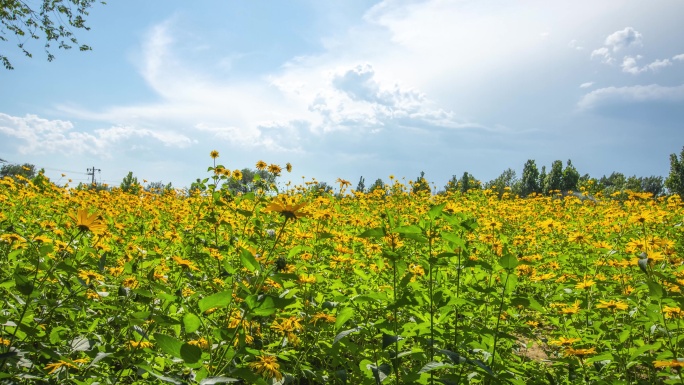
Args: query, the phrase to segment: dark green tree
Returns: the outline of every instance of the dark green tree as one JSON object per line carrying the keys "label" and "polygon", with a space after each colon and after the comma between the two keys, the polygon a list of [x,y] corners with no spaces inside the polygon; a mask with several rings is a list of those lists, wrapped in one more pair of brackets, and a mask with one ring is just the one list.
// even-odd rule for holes
{"label": "dark green tree", "polygon": [[386,186],[382,179],[380,178],[379,178],[369,187],[368,191],[371,192],[376,191],[374,190],[380,189],[385,190]]}
{"label": "dark green tree", "polygon": [[676,154],[670,154],[670,173],[665,181],[665,185],[671,194],[677,194],[684,197],[684,146],[678,158]]}
{"label": "dark green tree", "polygon": [[626,184],[626,179],[625,175],[619,172],[613,172],[610,176],[606,177],[604,174],[599,180],[599,189],[605,196],[609,196],[617,192],[624,192]]}
{"label": "dark green tree", "polygon": [[[73,33],[74,29],[90,30],[83,16],[88,16],[89,9],[97,2],[105,5],[105,1],[87,0],[42,0],[37,3],[20,0],[0,0],[0,42],[6,43],[10,40],[6,36],[11,34],[15,35],[18,49],[27,57],[32,57],[32,54],[25,45],[32,40],[45,40],[44,48],[49,62],[55,58],[52,52],[53,44],[57,45],[58,49],[70,49],[77,45],[80,51],[92,50],[90,46],[79,43]],[[7,56],[0,54],[0,59],[6,69],[10,70],[14,68]]]}
{"label": "dark green tree", "polygon": [[568,160],[565,168],[563,171],[562,176],[561,189],[564,193],[570,191],[575,191],[578,189],[578,185],[580,178],[580,174],[572,164],[571,160]]}
{"label": "dark green tree", "polygon": [[523,170],[522,181],[521,179],[520,195],[524,197],[529,195],[533,193],[541,193],[541,189],[539,185],[539,171],[534,160],[530,159],[525,163]]}
{"label": "dark green tree", "polygon": [[159,182],[155,182],[147,183],[149,184],[145,187],[145,191],[151,192],[154,193],[161,195],[171,192],[174,190],[172,184],[172,183],[165,184],[161,181],[157,181]]}
{"label": "dark green tree", "polygon": [[448,192],[454,192],[459,190],[459,180],[457,176],[456,175],[452,175],[451,179],[448,181],[444,187],[444,190]]}
{"label": "dark green tree", "polygon": [[653,194],[653,197],[657,197],[663,195],[665,190],[664,181],[662,176],[652,176],[648,177],[644,177],[640,178],[641,184],[641,188],[643,192],[649,192]]}
{"label": "dark green tree", "polygon": [[424,193],[431,193],[431,189],[429,183],[424,176],[426,174],[422,171],[421,170],[420,176],[418,176],[411,186],[412,188],[411,192],[415,194]]}
{"label": "dark green tree", "polygon": [[512,168],[508,168],[500,175],[495,179],[490,181],[485,184],[485,189],[489,189],[497,193],[500,199],[506,191],[506,187],[512,192],[518,180],[516,173]]}
{"label": "dark green tree", "polygon": [[277,177],[276,175],[265,170],[254,170],[247,168],[241,169],[241,178],[238,180],[234,178],[228,178],[228,189],[233,193],[240,193],[244,194],[250,192],[255,192],[259,190],[266,191],[271,191],[276,181]]}
{"label": "dark green tree", "polygon": [[539,175],[538,184],[539,188],[542,193],[546,193],[544,188],[547,175],[546,170],[546,166],[542,166],[542,168]]}
{"label": "dark green tree", "polygon": [[0,170],[0,178],[3,178],[7,176],[12,177],[20,176],[29,179],[33,179],[36,175],[36,170],[35,165],[27,163],[22,164],[4,164]]}
{"label": "dark green tree", "polygon": [[543,192],[548,195],[553,191],[561,190],[563,186],[563,165],[561,160],[557,160],[552,163],[551,169],[545,178],[543,188]]}
{"label": "dark green tree", "polygon": [[355,190],[358,192],[365,192],[365,181],[363,177],[364,176],[361,176]]}
{"label": "dark green tree", "polygon": [[129,172],[126,177],[125,176],[120,185],[120,189],[124,192],[129,193],[134,195],[138,195],[141,191],[142,187],[138,181],[137,177],[133,177],[133,172]]}

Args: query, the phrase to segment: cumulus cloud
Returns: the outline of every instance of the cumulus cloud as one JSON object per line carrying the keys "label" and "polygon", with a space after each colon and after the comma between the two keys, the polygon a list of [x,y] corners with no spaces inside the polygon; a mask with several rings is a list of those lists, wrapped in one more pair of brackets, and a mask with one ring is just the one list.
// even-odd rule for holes
{"label": "cumulus cloud", "polygon": [[593,50],[590,56],[592,59],[597,58],[606,64],[611,64],[615,61],[612,54],[623,49],[633,46],[642,46],[642,34],[630,27],[627,27],[622,30],[617,31],[609,35],[604,42],[604,46]]}
{"label": "cumulus cloud", "polygon": [[578,87],[583,88],[587,88],[591,87],[594,83],[595,82],[587,82],[583,83]]}
{"label": "cumulus cloud", "polygon": [[681,54],[674,56],[672,59],[676,61],[684,61],[684,54]]}
{"label": "cumulus cloud", "polygon": [[604,46],[611,47],[613,52],[616,52],[622,49],[627,47],[636,45],[641,46],[642,44],[642,34],[635,30],[631,27],[627,27],[622,30],[614,32],[605,39]]}
{"label": "cumulus cloud", "polygon": [[638,65],[637,61],[643,58],[640,54],[636,56],[624,56],[623,62],[621,66],[623,72],[629,73],[635,75],[644,72],[650,71],[655,72],[661,69],[672,65],[673,63],[668,59],[658,59],[642,67]]}
{"label": "cumulus cloud", "polygon": [[171,132],[157,132],[146,129],[138,129],[127,126],[117,126],[101,129],[96,129],[92,132],[80,131],[75,130],[74,124],[70,121],[45,119],[31,114],[21,117],[0,113],[0,133],[19,141],[19,152],[23,154],[33,154],[44,153],[48,154],[59,153],[69,155],[90,154],[106,158],[111,157],[115,146],[125,142],[130,139],[138,139],[146,138],[154,140],[168,146],[179,147],[186,147],[193,141],[185,136]]}
{"label": "cumulus cloud", "polygon": [[646,103],[679,104],[684,103],[684,85],[668,87],[655,84],[643,85],[620,87],[608,87],[595,90],[585,95],[578,103],[578,107],[583,110],[590,110],[619,105],[629,105]]}

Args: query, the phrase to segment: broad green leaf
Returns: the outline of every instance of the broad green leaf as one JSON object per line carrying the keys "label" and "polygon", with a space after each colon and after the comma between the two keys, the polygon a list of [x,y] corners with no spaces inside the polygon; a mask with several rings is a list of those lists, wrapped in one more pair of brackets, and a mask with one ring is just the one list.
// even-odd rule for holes
{"label": "broad green leaf", "polygon": [[384,230],[381,228],[372,228],[374,229],[370,229],[366,230],[357,236],[357,237],[362,238],[383,238],[385,234],[384,235]]}
{"label": "broad green leaf", "polygon": [[406,234],[421,234],[423,230],[419,227],[415,225],[409,225],[407,226],[403,226],[396,228],[392,230],[393,233]]}
{"label": "broad green leaf", "polygon": [[228,305],[232,299],[232,290],[228,290],[222,292],[216,293],[209,296],[201,299],[198,303],[199,309],[203,313],[209,309],[214,308],[220,308],[228,306]]}
{"label": "broad green leaf", "polygon": [[210,385],[226,383],[238,383],[242,381],[243,380],[233,378],[225,377],[208,377],[202,380],[201,380],[199,384],[202,385]]}
{"label": "broad green leaf", "polygon": [[664,294],[661,285],[654,281],[650,280],[647,282],[649,290],[649,294],[652,299],[658,300],[662,298]]}
{"label": "broad green leaf", "polygon": [[343,338],[350,334],[358,332],[363,329],[361,327],[357,327],[352,329],[351,329],[340,332],[339,334],[335,336],[333,343],[334,344],[336,343]]}
{"label": "broad green leaf", "polygon": [[515,268],[518,264],[518,260],[514,255],[510,253],[506,253],[506,254],[502,256],[499,260],[499,265],[505,269],[507,270],[511,270]]}
{"label": "broad green leaf", "polygon": [[20,293],[28,296],[33,292],[34,286],[33,282],[25,275],[18,273],[20,272],[15,272],[14,277],[15,281],[15,285],[17,289]]}
{"label": "broad green leaf", "polygon": [[441,215],[443,210],[446,205],[446,202],[433,206],[428,212],[428,215],[431,220],[433,220],[439,216]]}
{"label": "broad green leaf", "polygon": [[421,368],[418,373],[424,373],[429,372],[433,370],[448,367],[453,367],[453,365],[443,362],[437,362],[433,361],[428,363]]}
{"label": "broad green leaf", "polygon": [[184,315],[182,320],[186,333],[193,333],[197,330],[198,330],[201,325],[201,321],[199,317],[194,314],[190,313],[188,313]]}
{"label": "broad green leaf", "polygon": [[155,341],[155,345],[163,352],[177,358],[182,358],[181,353],[181,347],[183,346],[183,342],[173,337],[158,333],[155,333],[154,336]]}
{"label": "broad green leaf", "polygon": [[341,309],[337,312],[336,319],[335,328],[336,330],[341,328],[349,319],[353,317],[354,313],[354,309],[350,307],[346,307]]}
{"label": "broad green leaf", "polygon": [[394,344],[399,341],[404,339],[404,338],[400,336],[396,336],[385,334],[383,332],[382,339],[382,349],[384,349]]}
{"label": "broad green leaf", "polygon": [[242,265],[250,271],[253,272],[256,270],[260,270],[260,266],[258,262],[256,260],[252,253],[245,249],[242,249],[241,253],[240,254],[240,258]]}
{"label": "broad green leaf", "polygon": [[185,343],[180,348],[180,355],[183,360],[187,363],[192,364],[197,363],[201,359],[202,351],[198,346],[192,345]]}

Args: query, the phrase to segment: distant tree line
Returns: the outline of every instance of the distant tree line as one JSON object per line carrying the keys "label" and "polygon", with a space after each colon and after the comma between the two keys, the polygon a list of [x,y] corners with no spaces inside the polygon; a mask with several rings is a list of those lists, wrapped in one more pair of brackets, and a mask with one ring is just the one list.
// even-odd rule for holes
{"label": "distant tree line", "polygon": [[[684,197],[684,147],[679,155],[670,154],[670,171],[668,177],[656,176],[641,177],[629,176],[616,172],[597,178],[592,177],[588,174],[581,175],[569,159],[565,164],[560,160],[553,161],[548,171],[544,165],[539,169],[534,159],[530,159],[523,165],[522,176],[518,178],[516,171],[510,168],[505,170],[496,178],[484,183],[468,172],[464,172],[461,177],[454,175],[439,192],[431,186],[422,171],[415,181],[410,181],[407,190],[394,184],[386,184],[380,177],[367,188],[364,177],[360,178],[354,191],[358,192],[371,193],[380,190],[388,194],[400,192],[409,192],[415,194],[446,193],[467,193],[472,190],[488,189],[501,197],[507,194],[523,197],[534,195],[550,195],[558,193],[585,192],[594,196],[616,196],[628,191],[650,193],[655,197],[667,194],[677,194]],[[263,169],[245,169],[232,171],[218,170],[215,174],[231,175],[222,179],[226,190],[234,194],[241,194],[260,191],[265,192],[274,191],[278,173],[273,173]],[[0,178],[11,177],[20,181],[32,180],[41,184],[48,183],[43,170],[37,171],[33,164],[12,164],[0,159],[0,163],[4,163],[0,169]],[[122,191],[133,194],[138,194],[143,191],[161,194],[176,192],[171,183],[165,184],[161,181],[149,183],[144,187],[130,171],[118,187]],[[333,187],[324,182],[315,181],[308,184],[307,193],[317,195],[333,193]],[[188,194],[201,193],[207,189],[209,178],[197,180],[191,184]],[[76,187],[82,189],[111,190],[110,186],[99,184],[81,184]]]}

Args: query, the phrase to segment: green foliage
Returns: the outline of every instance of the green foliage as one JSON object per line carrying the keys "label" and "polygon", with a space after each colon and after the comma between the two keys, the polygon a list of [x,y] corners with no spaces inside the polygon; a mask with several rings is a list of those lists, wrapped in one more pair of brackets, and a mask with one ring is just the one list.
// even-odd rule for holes
{"label": "green foliage", "polygon": [[563,192],[573,191],[577,190],[580,177],[580,174],[572,164],[571,160],[568,160],[565,169],[563,170],[561,188]]}
{"label": "green foliage", "polygon": [[544,194],[549,194],[553,191],[560,191],[563,186],[563,163],[559,160],[557,160],[552,163],[551,169],[545,178],[543,186],[543,190]]}
{"label": "green foliage", "polygon": [[[52,44],[58,44],[58,48],[67,50],[77,45],[80,51],[87,51],[92,49],[89,45],[79,44],[73,33],[73,29],[90,29],[85,23],[84,16],[89,15],[88,11],[98,1],[94,0],[43,0],[36,4],[29,2],[17,0],[3,0],[0,15],[0,42],[6,42],[10,41],[7,36],[10,32],[16,36],[17,46],[25,56],[32,57],[32,53],[24,45],[31,40],[45,40],[44,48],[49,62],[55,59],[51,52]],[[7,56],[0,54],[0,59],[6,69],[10,70],[14,68]],[[105,4],[104,0],[99,3]]]}
{"label": "green foliage", "polygon": [[33,179],[36,175],[36,170],[35,165],[27,163],[21,164],[4,164],[0,170],[0,178],[8,177],[12,177],[16,179],[17,176],[27,179]]}
{"label": "green foliage", "polygon": [[372,192],[378,189],[385,190],[386,185],[385,184],[381,178],[378,178],[368,189],[369,192]]}
{"label": "green foliage", "polygon": [[172,183],[165,184],[161,181],[157,181],[159,182],[152,182],[147,185],[144,189],[145,191],[154,193],[159,194],[163,194],[173,192],[174,190]]}
{"label": "green foliage", "polygon": [[365,181],[363,177],[364,176],[361,176],[358,183],[356,188],[355,191],[360,192],[365,192]]}
{"label": "green foliage", "polygon": [[431,193],[431,189],[429,183],[425,177],[424,176],[425,174],[422,170],[420,174],[412,184],[411,189],[412,193],[416,194],[423,193]]}
{"label": "green foliage", "polygon": [[671,194],[677,194],[684,197],[684,146],[678,158],[676,154],[670,154],[670,171],[668,176],[665,181],[665,185],[668,189]]}
{"label": "green foliage", "polygon": [[240,193],[245,194],[251,192],[256,192],[260,190],[264,192],[271,191],[274,189],[277,177],[277,176],[265,170],[256,170],[247,168],[243,168],[241,171],[242,176],[239,180],[234,178],[228,178],[228,189],[234,194]]}
{"label": "green foliage", "polygon": [[540,175],[534,160],[530,159],[524,164],[523,172],[520,189],[520,195],[524,197],[529,195],[533,193],[541,194],[541,189],[539,183],[539,177]]}
{"label": "green foliage", "polygon": [[142,187],[139,183],[137,177],[133,177],[133,172],[129,172],[126,177],[124,177],[120,185],[120,189],[124,192],[129,193],[134,195],[138,195],[142,191]]}
{"label": "green foliage", "polygon": [[499,176],[493,180],[490,181],[485,184],[485,189],[489,189],[497,193],[500,198],[502,197],[504,193],[508,191],[513,192],[517,192],[519,188],[519,181],[517,178],[516,173],[512,168],[508,168]]}

